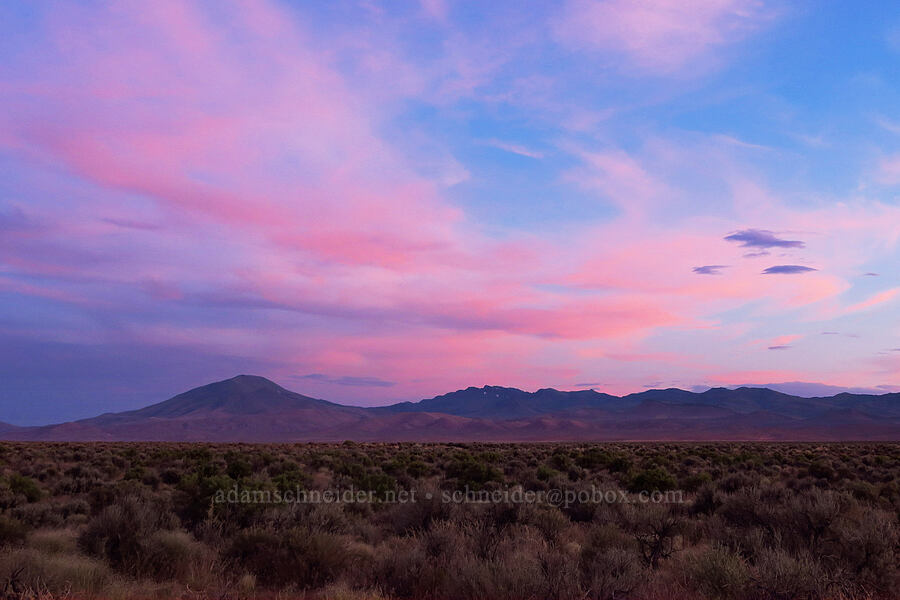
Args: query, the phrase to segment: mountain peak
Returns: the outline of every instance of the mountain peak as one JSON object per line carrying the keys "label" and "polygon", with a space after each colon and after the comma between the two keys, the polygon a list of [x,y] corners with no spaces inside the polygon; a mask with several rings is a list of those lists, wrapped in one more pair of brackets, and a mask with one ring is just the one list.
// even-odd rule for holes
{"label": "mountain peak", "polygon": [[207,385],[213,385],[216,383],[226,383],[231,382],[241,384],[253,384],[264,385],[272,387],[281,387],[274,382],[262,376],[249,374],[239,374],[229,379]]}
{"label": "mountain peak", "polygon": [[195,388],[159,403],[128,414],[146,417],[168,418],[215,413],[223,413],[235,415],[244,415],[287,412],[315,407],[338,406],[326,401],[312,398],[287,390],[274,382],[262,376],[242,374],[226,380],[219,381]]}

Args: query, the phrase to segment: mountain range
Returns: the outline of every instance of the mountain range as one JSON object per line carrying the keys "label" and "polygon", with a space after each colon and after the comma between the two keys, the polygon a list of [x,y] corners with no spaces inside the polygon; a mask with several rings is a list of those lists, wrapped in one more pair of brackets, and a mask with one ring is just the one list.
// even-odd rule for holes
{"label": "mountain range", "polygon": [[698,393],[677,389],[655,389],[619,397],[591,390],[565,392],[549,388],[531,392],[499,386],[471,387],[424,400],[369,408],[342,405],[294,393],[265,378],[249,375],[240,376],[202,386],[145,408],[48,426],[22,427],[0,423],[0,439],[44,441],[126,441],[289,442],[353,440],[360,441],[477,441],[738,440],[828,441],[835,440],[900,440],[900,393],[873,395],[843,393],[828,397],[804,398],[764,388],[714,388]]}

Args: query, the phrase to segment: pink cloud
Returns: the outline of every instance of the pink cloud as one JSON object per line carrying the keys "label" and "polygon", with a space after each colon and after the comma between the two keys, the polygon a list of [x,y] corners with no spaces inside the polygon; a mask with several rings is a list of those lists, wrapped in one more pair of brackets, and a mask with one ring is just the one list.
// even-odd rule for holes
{"label": "pink cloud", "polygon": [[712,52],[741,40],[773,18],[772,11],[761,1],[746,2],[741,0],[703,0],[692,2],[669,0],[632,1],[628,0],[570,0],[556,26],[556,36],[562,42],[576,47],[605,51],[626,58],[629,64],[641,70],[664,74],[676,72],[690,66],[704,65],[711,57]]}
{"label": "pink cloud", "polygon": [[900,155],[893,155],[882,159],[879,163],[878,167],[877,180],[881,183],[888,185],[895,185],[900,184]]}
{"label": "pink cloud", "polygon": [[[148,346],[172,344],[269,359],[278,374],[321,373],[332,379],[376,377],[398,385],[378,389],[379,397],[412,397],[477,383],[503,383],[528,387],[610,373],[610,389],[630,391],[652,371],[702,381],[711,373],[731,372],[735,358],[722,351],[755,335],[769,341],[773,332],[753,333],[778,317],[798,322],[824,315],[850,287],[849,275],[900,237],[900,209],[879,204],[793,209],[736,173],[716,149],[657,142],[639,151],[562,149],[581,162],[567,178],[622,212],[608,221],[576,223],[562,232],[507,232],[497,240],[446,196],[451,177],[422,175],[416,160],[453,165],[453,157],[434,140],[423,140],[426,156],[410,157],[381,131],[405,95],[434,86],[441,101],[471,93],[491,78],[503,52],[484,63],[460,46],[446,59],[453,76],[430,79],[384,48],[363,60],[362,75],[340,70],[334,56],[316,46],[298,15],[264,3],[217,5],[215,11],[160,1],[150,6],[118,3],[96,11],[63,5],[48,19],[47,54],[36,53],[32,69],[11,72],[0,89],[0,144],[45,173],[74,173],[70,188],[41,188],[49,198],[66,198],[26,213],[48,229],[2,234],[3,291],[84,309],[77,318],[60,317],[60,337],[111,321],[110,331],[96,334]],[[705,2],[687,9],[673,3],[610,2],[572,4],[587,12],[577,36],[595,33],[591,46],[614,49],[642,68],[662,72],[681,68],[740,37],[763,19],[759,5],[742,14],[733,2]],[[762,266],[722,239],[731,231],[765,229],[803,232],[807,248],[790,247],[821,269],[800,277],[761,277]],[[678,178],[685,164],[697,164],[728,183],[718,212],[690,204]],[[801,369],[767,372],[762,364],[757,375],[743,374],[730,381],[806,379]],[[720,277],[697,277],[694,266],[730,264]],[[886,292],[849,308],[860,310],[894,299]],[[492,140],[496,146],[537,159],[533,150]],[[372,81],[399,72],[397,87]]]}
{"label": "pink cloud", "polygon": [[801,334],[789,334],[787,335],[783,335],[767,340],[754,340],[750,345],[759,346],[772,350],[778,350],[791,348],[793,343],[794,342],[805,337]]}
{"label": "pink cloud", "polygon": [[543,153],[533,150],[522,145],[495,139],[492,139],[485,142],[486,145],[494,147],[511,153],[530,158],[537,159],[543,158]]}
{"label": "pink cloud", "polygon": [[854,313],[870,309],[893,301],[900,293],[900,288],[894,288],[880,292],[873,295],[867,299],[849,306],[844,309],[844,314]]}
{"label": "pink cloud", "polygon": [[[264,4],[231,9],[244,52],[236,53],[222,40],[209,15],[164,2],[130,20],[127,7],[104,15],[112,26],[98,27],[101,17],[89,19],[75,8],[62,11],[51,26],[59,56],[6,88],[3,101],[9,109],[2,125],[19,146],[27,147],[102,185],[149,196],[175,211],[190,210],[222,222],[254,229],[271,240],[338,261],[402,264],[419,252],[454,244],[452,226],[459,214],[438,200],[434,184],[416,177],[374,133],[377,123],[364,111],[339,75],[306,43],[302,29],[291,25],[295,18]],[[72,88],[66,81],[90,81],[86,87]],[[36,86],[42,87],[38,99],[28,92]],[[148,52],[150,45],[170,51]],[[411,218],[418,227],[406,226]]]}
{"label": "pink cloud", "polygon": [[646,217],[649,209],[671,197],[672,193],[666,184],[651,174],[641,162],[626,152],[619,150],[593,152],[577,151],[585,166],[569,172],[569,178],[584,187],[595,191],[615,204],[626,214],[638,218]]}
{"label": "pink cloud", "polygon": [[448,14],[448,8],[446,0],[421,0],[420,2],[423,12],[429,17],[438,21],[446,21]]}

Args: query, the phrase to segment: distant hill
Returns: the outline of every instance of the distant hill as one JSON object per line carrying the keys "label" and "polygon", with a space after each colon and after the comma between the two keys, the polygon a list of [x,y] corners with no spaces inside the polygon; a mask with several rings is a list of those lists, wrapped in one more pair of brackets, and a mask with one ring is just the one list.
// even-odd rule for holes
{"label": "distant hill", "polygon": [[24,428],[3,422],[0,422],[0,439],[4,439],[4,434],[17,432],[22,430]]}
{"label": "distant hill", "polygon": [[657,389],[619,397],[590,390],[566,392],[548,388],[532,392],[500,386],[471,387],[424,400],[370,408],[346,406],[292,392],[263,377],[243,375],[196,388],[140,410],[105,414],[89,419],[40,427],[18,427],[0,423],[0,439],[60,441],[236,441],[259,442],[331,441],[350,439],[361,441],[531,441],[592,440],[900,440],[900,394],[862,395],[844,393],[822,398],[802,398],[763,388],[714,388],[700,394],[678,389]]}

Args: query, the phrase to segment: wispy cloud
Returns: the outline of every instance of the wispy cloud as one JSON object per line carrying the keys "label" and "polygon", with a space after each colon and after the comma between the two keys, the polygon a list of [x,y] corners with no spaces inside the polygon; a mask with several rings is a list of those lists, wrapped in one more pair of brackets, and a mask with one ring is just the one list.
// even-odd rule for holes
{"label": "wispy cloud", "polygon": [[900,154],[895,154],[881,159],[878,165],[877,180],[881,183],[887,185],[895,185],[900,184]]}
{"label": "wispy cloud", "polygon": [[875,294],[867,299],[849,306],[844,309],[844,314],[854,313],[870,309],[893,301],[900,293],[900,287],[896,287]]}
{"label": "wispy cloud", "polygon": [[580,388],[593,388],[602,387],[608,384],[602,382],[584,382],[580,383],[576,383],[573,387]]}
{"label": "wispy cloud", "polygon": [[767,341],[757,340],[756,344],[764,345],[769,351],[777,351],[790,349],[794,347],[793,342],[803,338],[803,334],[791,334],[779,336]]}
{"label": "wispy cloud", "polygon": [[330,376],[318,373],[296,376],[295,379],[306,380],[312,380],[325,383],[345,386],[362,387],[393,387],[397,382],[388,381],[375,377],[343,376]]}
{"label": "wispy cloud", "polygon": [[420,0],[420,4],[424,13],[429,17],[438,21],[446,21],[448,14],[448,8],[447,3],[443,0]]}
{"label": "wispy cloud", "polygon": [[157,224],[130,219],[106,218],[102,218],[101,221],[122,228],[148,231],[160,230],[161,226]]}
{"label": "wispy cloud", "polygon": [[875,118],[875,122],[881,127],[888,132],[896,134],[900,134],[900,123],[882,116],[880,116]]}
{"label": "wispy cloud", "polygon": [[0,208],[0,231],[4,231],[9,232],[29,229],[35,225],[20,207],[11,207],[7,209]]}
{"label": "wispy cloud", "polygon": [[666,0],[647,0],[639,2],[628,0],[570,0],[555,27],[556,36],[562,43],[577,47],[608,52],[626,58],[630,66],[658,74],[669,74],[680,71],[690,65],[696,67],[706,61],[722,48],[741,40],[773,19],[775,14],[763,1],[750,3],[737,0],[698,0],[683,3]]}
{"label": "wispy cloud", "polygon": [[544,157],[543,153],[529,148],[523,145],[517,144],[496,139],[485,140],[484,144],[492,147],[525,157],[536,159],[540,159]]}

